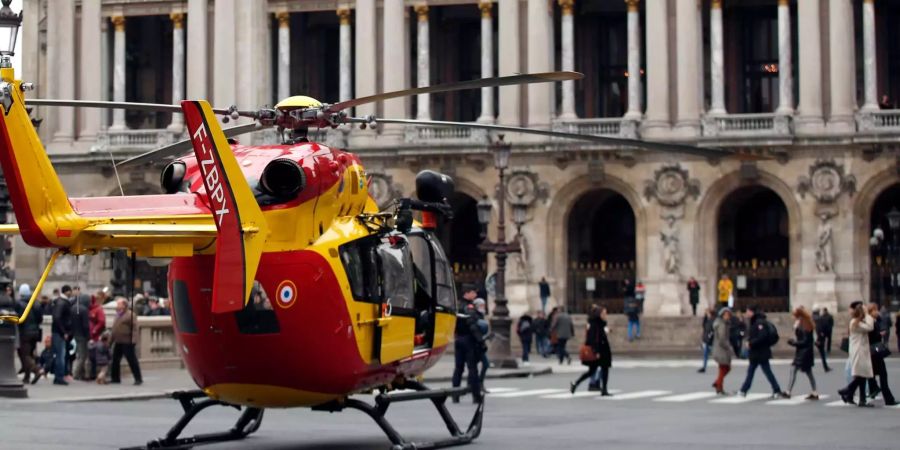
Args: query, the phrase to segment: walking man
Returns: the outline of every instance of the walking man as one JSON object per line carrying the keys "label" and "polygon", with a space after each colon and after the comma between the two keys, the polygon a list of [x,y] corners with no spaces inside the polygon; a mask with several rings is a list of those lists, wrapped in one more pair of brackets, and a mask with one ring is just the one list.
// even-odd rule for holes
{"label": "walking man", "polygon": [[549,353],[549,349],[550,345],[549,340],[549,324],[543,312],[539,311],[532,323],[532,327],[537,348],[537,353],[546,358]]}
{"label": "walking man", "polygon": [[[476,346],[484,346],[482,333],[478,325],[478,316],[473,303],[477,296],[476,288],[470,284],[463,288],[463,298],[457,316],[454,345],[455,355],[455,365],[452,377],[452,387],[459,387],[464,369],[468,372],[468,385],[475,402],[480,402],[482,397],[482,389],[477,367],[478,357]],[[459,402],[458,396],[454,396],[452,400],[455,404]]]}
{"label": "walking man", "polygon": [[113,356],[111,371],[111,383],[121,383],[120,372],[121,358],[125,357],[134,378],[134,385],[142,385],[142,379],[141,372],[135,350],[134,334],[135,334],[134,320],[132,312],[128,307],[125,298],[120,297],[116,301],[116,317],[112,326]]}
{"label": "walking man", "polygon": [[821,321],[816,323],[817,330],[821,330],[824,341],[824,346],[826,354],[830,354],[832,345],[832,336],[834,324],[834,319],[832,315],[830,315],[827,308],[822,308]]}
{"label": "walking man", "polygon": [[818,309],[813,312],[813,320],[815,324],[815,330],[816,336],[815,345],[821,358],[824,370],[826,373],[831,371],[826,358],[827,353],[826,348],[826,336],[825,329],[827,326],[824,315],[822,315]]}
{"label": "walking man", "polygon": [[574,326],[571,317],[566,311],[565,306],[560,306],[559,310],[554,319],[552,326],[552,331],[557,335],[557,353],[559,364],[562,364],[564,359],[571,365],[571,358],[566,347],[568,340],[574,336]]}
{"label": "walking man", "polygon": [[88,343],[90,336],[90,296],[86,294],[73,294],[72,303],[72,335],[76,345],[76,354],[72,372],[74,380],[86,380],[90,379],[90,371],[88,355]]}
{"label": "walking man", "polygon": [[748,329],[749,365],[745,380],[740,390],[740,395],[745,396],[751,387],[754,375],[757,367],[761,368],[772,388],[772,398],[789,398],[788,394],[782,391],[771,369],[769,362],[772,357],[771,347],[777,343],[779,337],[774,326],[766,319],[766,315],[754,306],[747,308],[746,316],[750,322]]}
{"label": "walking man", "polygon": [[59,296],[53,301],[52,308],[52,324],[51,328],[52,336],[52,346],[54,358],[53,370],[54,374],[54,379],[53,383],[59,385],[69,385],[66,379],[67,369],[67,343],[71,335],[71,305],[69,297],[72,292],[71,286],[65,285],[61,288]]}
{"label": "walking man", "polygon": [[517,324],[517,333],[522,346],[522,359],[523,363],[529,363],[529,356],[531,348],[533,335],[533,319],[527,312],[521,316]]}

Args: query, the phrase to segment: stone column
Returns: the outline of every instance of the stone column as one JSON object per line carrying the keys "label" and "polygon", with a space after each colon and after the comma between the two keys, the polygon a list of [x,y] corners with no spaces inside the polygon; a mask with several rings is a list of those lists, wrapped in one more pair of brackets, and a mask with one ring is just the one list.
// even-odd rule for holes
{"label": "stone column", "polygon": [[[420,4],[415,6],[415,10],[417,18],[417,87],[426,87],[430,85],[430,55],[429,32],[429,18],[428,14],[429,10],[427,4]],[[417,96],[417,111],[416,118],[419,120],[430,120],[430,94],[421,94]]]}
{"label": "stone column", "polygon": [[821,53],[820,0],[805,0],[797,3],[798,13],[799,65],[799,94],[798,117],[796,121],[796,129],[798,133],[814,133],[823,131],[822,84]]}
{"label": "stone column", "polygon": [[[522,71],[520,54],[520,24],[519,19],[520,13],[519,0],[498,0],[498,13],[499,25],[498,42],[498,76],[504,76],[513,75]],[[524,89],[520,86],[507,86],[499,88],[499,115],[498,120],[500,124],[518,126],[522,124],[521,113],[521,96]]]}
{"label": "stone column", "polygon": [[708,115],[722,115],[727,114],[725,103],[724,84],[724,48],[722,14],[722,0],[712,0],[710,14],[710,42],[711,86],[711,108]]}
{"label": "stone column", "polygon": [[676,0],[676,29],[677,41],[676,45],[677,71],[677,116],[676,131],[683,136],[695,136],[699,134],[700,128],[699,118],[700,112],[700,86],[702,82],[702,77],[700,51],[700,40],[699,2],[695,0]]}
{"label": "stone column", "polygon": [[[56,98],[63,99],[75,99],[75,31],[75,2],[66,2],[58,2],[48,9],[48,60],[54,65],[50,68],[53,72]],[[54,140],[60,142],[72,142],[74,135],[74,108],[56,108],[57,114],[57,125]],[[56,47],[55,51],[51,51],[50,47]]]}
{"label": "stone column", "polygon": [[831,110],[828,127],[829,131],[843,133],[855,131],[854,113],[856,108],[856,71],[854,41],[852,0],[829,0],[829,26],[830,76]]}
{"label": "stone column", "polygon": [[187,97],[193,99],[200,99],[207,98],[209,94],[207,73],[208,59],[208,0],[188,0],[187,7],[188,16],[187,43],[187,57],[191,63],[187,68]]}
{"label": "stone column", "polygon": [[[561,10],[561,65],[563,71],[573,71],[575,55],[574,46],[574,7],[575,0],[558,0]],[[562,110],[559,118],[562,120],[572,120],[577,118],[575,110],[575,82],[573,80],[562,82]]]}
{"label": "stone column", "polygon": [[642,132],[644,136],[652,137],[668,131],[671,126],[670,119],[670,91],[668,21],[668,0],[647,0],[645,9],[646,21],[647,98],[646,117],[642,124]]}
{"label": "stone column", "polygon": [[341,8],[336,11],[340,21],[340,50],[339,63],[340,67],[339,96],[339,101],[345,101],[351,99],[352,93],[352,40],[351,23],[350,19],[351,13],[349,8]]}
{"label": "stone column", "polygon": [[[479,3],[479,8],[481,12],[481,74],[482,78],[490,78],[495,76],[494,71],[493,32],[493,3],[489,1],[483,1]],[[481,113],[477,121],[481,123],[492,123],[495,121],[494,102],[494,88],[482,88],[481,95]]]}
{"label": "stone column", "polygon": [[[173,51],[172,72],[173,76],[172,87],[172,103],[179,104],[185,97],[185,53],[184,30],[184,14],[180,12],[170,14],[173,26]],[[167,129],[174,133],[182,133],[184,126],[184,119],[182,114],[172,114],[172,120]]]}
{"label": "stone column", "polygon": [[861,110],[868,111],[879,110],[877,95],[877,60],[875,22],[875,0],[863,0],[862,8],[863,22],[863,46],[864,56],[863,60],[864,70],[864,103]]}
{"label": "stone column", "polygon": [[628,109],[625,115],[625,119],[640,120],[642,116],[641,67],[641,46],[640,37],[639,4],[640,0],[625,0],[627,7],[627,21],[628,73]]}
{"label": "stone column", "polygon": [[[111,18],[114,28],[113,69],[113,101],[118,102],[122,102],[126,101],[125,95],[126,85],[126,65],[125,16],[115,16]],[[110,130],[126,130],[125,115],[125,110],[121,109],[113,109],[113,121]]]}
{"label": "stone column", "polygon": [[778,0],[778,32],[779,54],[779,105],[776,110],[776,114],[789,115],[793,114],[794,105],[793,104],[792,51],[790,10],[789,0]]}
{"label": "stone column", "polygon": [[[409,87],[409,75],[408,71],[409,51],[407,47],[408,42],[406,38],[406,10],[403,0],[384,0],[383,7],[383,46],[382,50],[384,74],[383,81],[383,90],[387,92],[403,90]],[[385,117],[394,118],[407,118],[407,101],[404,97],[399,99],[387,100],[383,102],[383,113]],[[385,127],[385,131],[389,128]]]}
{"label": "stone column", "polygon": [[236,82],[236,72],[237,48],[235,35],[236,29],[236,0],[215,0],[214,4],[213,57],[213,96],[214,104],[221,108],[226,108],[237,103]]}
{"label": "stone column", "polygon": [[[527,43],[527,72],[532,73],[548,72],[552,70],[553,65],[553,54],[552,9],[546,0],[528,0],[527,5],[528,30]],[[554,83],[542,83],[527,85],[528,99],[528,126],[538,128],[548,128],[551,121],[551,116],[554,109],[553,101]]]}
{"label": "stone column", "polygon": [[[101,0],[83,0],[82,5],[80,39],[80,99],[87,100],[102,100],[102,73],[104,66],[101,60],[101,52],[97,52],[97,46],[101,41]],[[82,120],[79,135],[79,140],[88,141],[95,141],[100,127],[102,110],[94,108],[84,108],[80,111]]]}
{"label": "stone column", "polygon": [[279,101],[290,96],[290,66],[291,62],[290,41],[290,13],[286,12],[278,12],[276,16],[278,23],[278,75],[277,98]]}
{"label": "stone column", "polygon": [[[377,75],[376,71],[377,67],[377,13],[375,0],[356,0],[355,22],[356,30],[355,36],[356,50],[355,81],[356,90],[355,97],[361,97],[376,94]],[[355,107],[356,115],[364,115],[375,114],[376,110],[375,103]],[[361,133],[354,136],[361,136]]]}

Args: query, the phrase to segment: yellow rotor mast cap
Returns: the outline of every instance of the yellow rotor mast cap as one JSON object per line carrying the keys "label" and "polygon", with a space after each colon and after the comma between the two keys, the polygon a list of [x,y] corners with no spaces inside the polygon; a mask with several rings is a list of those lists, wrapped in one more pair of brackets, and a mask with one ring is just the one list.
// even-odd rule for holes
{"label": "yellow rotor mast cap", "polygon": [[292,96],[282,100],[275,105],[275,108],[281,110],[317,108],[322,107],[322,103],[314,98],[306,96]]}

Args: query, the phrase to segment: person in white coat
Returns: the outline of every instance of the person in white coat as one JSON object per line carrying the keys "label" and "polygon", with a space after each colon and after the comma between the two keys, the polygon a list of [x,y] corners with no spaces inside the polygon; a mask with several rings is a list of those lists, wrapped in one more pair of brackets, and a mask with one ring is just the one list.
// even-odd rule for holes
{"label": "person in white coat", "polygon": [[849,326],[849,357],[848,361],[853,379],[846,387],[838,391],[842,400],[849,404],[853,403],[854,391],[858,389],[860,398],[858,406],[863,407],[872,407],[873,405],[866,402],[866,381],[874,376],[871,360],[868,333],[874,329],[874,319],[867,314],[861,302],[857,301],[850,304],[851,319]]}

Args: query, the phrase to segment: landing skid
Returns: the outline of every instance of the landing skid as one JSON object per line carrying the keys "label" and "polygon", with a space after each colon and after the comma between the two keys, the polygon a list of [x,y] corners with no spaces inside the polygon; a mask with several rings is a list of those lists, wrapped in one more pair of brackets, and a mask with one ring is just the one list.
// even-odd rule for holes
{"label": "landing skid", "polygon": [[[121,450],[174,449],[181,449],[190,448],[195,445],[244,439],[250,434],[258,430],[263,418],[263,410],[256,408],[247,408],[242,412],[234,426],[229,431],[214,433],[202,434],[180,438],[178,437],[199,412],[211,406],[229,406],[240,410],[240,407],[207,398],[205,393],[199,390],[174,392],[171,397],[179,401],[184,410],[184,414],[169,431],[165,437],[148,442],[145,446],[126,448]],[[206,398],[200,401],[194,401],[200,398]]]}
{"label": "landing skid", "polygon": [[[338,412],[347,408],[359,410],[370,416],[393,443],[392,450],[411,450],[432,449],[448,447],[468,444],[479,436],[481,431],[484,408],[484,396],[482,395],[477,403],[477,409],[466,431],[462,432],[445,405],[448,397],[456,397],[464,395],[471,391],[468,387],[433,390],[427,388],[424,384],[414,381],[406,381],[402,387],[416,391],[391,394],[387,393],[382,393],[375,397],[375,406],[354,398],[331,402],[312,408],[319,411]],[[430,442],[409,442],[400,435],[385,417],[387,410],[392,403],[420,400],[431,400],[445,424],[451,436],[445,440]]]}

